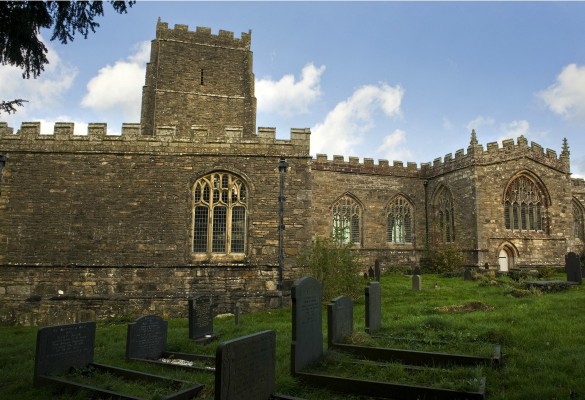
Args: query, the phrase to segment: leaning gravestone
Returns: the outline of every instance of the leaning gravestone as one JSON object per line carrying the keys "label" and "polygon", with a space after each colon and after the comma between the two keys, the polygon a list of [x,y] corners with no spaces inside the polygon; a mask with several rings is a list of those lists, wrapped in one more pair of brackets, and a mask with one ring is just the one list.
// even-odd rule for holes
{"label": "leaning gravestone", "polygon": [[329,347],[336,343],[342,343],[343,339],[353,334],[353,303],[350,297],[344,296],[339,296],[332,300],[332,301],[328,306],[328,339]]}
{"label": "leaning gravestone", "polygon": [[216,352],[215,396],[215,400],[266,400],[270,399],[275,387],[276,343],[276,335],[274,331],[265,331],[224,342],[219,345]]}
{"label": "leaning gravestone", "polygon": [[154,315],[148,315],[137,319],[134,323],[128,324],[126,350],[126,359],[146,359],[155,360],[161,358],[166,349],[167,337],[167,331],[168,323],[158,316]]}
{"label": "leaning gravestone", "polygon": [[38,376],[65,373],[69,371],[71,367],[82,368],[93,362],[96,326],[96,322],[87,322],[68,325],[43,327],[38,330],[37,338],[34,375],[36,385]]}
{"label": "leaning gravestone", "polygon": [[370,282],[365,289],[365,329],[367,333],[372,334],[381,328],[381,290],[379,282]]}
{"label": "leaning gravestone", "polygon": [[582,280],[580,261],[579,256],[573,252],[569,252],[565,257],[565,267],[567,275],[567,281],[574,282],[581,284]]}
{"label": "leaning gravestone", "polygon": [[189,300],[189,338],[198,341],[210,341],[216,336],[213,333],[212,296],[202,295]]}
{"label": "leaning gravestone", "polygon": [[293,375],[305,368],[308,365],[320,359],[323,355],[322,311],[322,288],[320,283],[313,277],[303,277],[296,282],[291,289],[292,307],[292,318],[291,371]]}
{"label": "leaning gravestone", "polygon": [[422,287],[422,280],[420,275],[413,275],[412,278],[412,287],[413,291],[420,291]]}

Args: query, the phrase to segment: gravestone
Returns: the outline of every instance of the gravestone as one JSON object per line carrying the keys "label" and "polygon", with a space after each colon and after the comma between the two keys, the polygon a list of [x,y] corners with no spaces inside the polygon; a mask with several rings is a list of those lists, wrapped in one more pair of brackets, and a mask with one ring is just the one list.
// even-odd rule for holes
{"label": "gravestone", "polygon": [[189,300],[189,338],[195,340],[205,340],[213,337],[212,296],[201,295]]}
{"label": "gravestone", "polygon": [[374,270],[371,266],[368,270],[368,275],[369,279],[374,279],[375,277]]}
{"label": "gravestone", "polygon": [[420,266],[416,266],[413,271],[412,274],[415,275],[421,275],[421,270]]}
{"label": "gravestone", "polygon": [[379,282],[380,280],[381,272],[379,262],[380,261],[376,259],[375,261],[374,270],[375,280]]}
{"label": "gravestone", "polygon": [[344,338],[353,335],[353,301],[347,296],[339,296],[332,300],[332,301],[328,306],[328,342],[330,346],[336,343],[342,343]]}
{"label": "gravestone", "polygon": [[239,302],[236,302],[235,311],[235,325],[239,325],[240,321],[241,307]]}
{"label": "gravestone", "polygon": [[292,325],[291,364],[292,374],[299,372],[308,365],[320,359],[323,355],[322,311],[322,288],[320,283],[313,277],[302,277],[291,287],[292,309]]}
{"label": "gravestone", "polygon": [[134,323],[128,324],[126,350],[126,359],[146,359],[155,360],[161,358],[166,349],[167,337],[167,331],[168,323],[158,316],[154,315],[149,315],[138,318]]}
{"label": "gravestone", "polygon": [[484,267],[485,270],[489,270],[489,263],[487,262],[485,262]]}
{"label": "gravestone", "polygon": [[216,350],[215,400],[269,400],[274,389],[275,385],[276,345],[276,335],[274,331],[265,331],[221,343]]}
{"label": "gravestone", "polygon": [[565,257],[565,267],[567,275],[567,281],[574,282],[581,284],[582,280],[580,261],[579,256],[573,252],[568,252]]}
{"label": "gravestone", "polygon": [[367,333],[372,334],[381,328],[381,317],[382,313],[381,308],[381,290],[379,282],[370,282],[365,289],[365,329]]}
{"label": "gravestone", "polygon": [[412,278],[412,287],[413,291],[420,291],[422,288],[422,279],[420,275],[413,275]]}
{"label": "gravestone", "polygon": [[473,279],[472,273],[470,268],[466,268],[464,272],[464,280],[467,281],[472,281]]}
{"label": "gravestone", "polygon": [[35,368],[34,375],[36,384],[38,376],[65,373],[69,371],[71,367],[79,368],[83,368],[93,362],[96,325],[95,321],[75,324],[46,327],[39,328],[37,335],[35,363]]}

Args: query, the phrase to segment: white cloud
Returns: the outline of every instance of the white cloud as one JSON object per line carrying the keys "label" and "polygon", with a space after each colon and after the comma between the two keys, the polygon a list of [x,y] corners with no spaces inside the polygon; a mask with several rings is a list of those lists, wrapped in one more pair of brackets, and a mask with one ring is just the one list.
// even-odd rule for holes
{"label": "white cloud", "polygon": [[495,120],[491,117],[486,117],[481,115],[479,116],[469,122],[466,126],[467,131],[470,132],[473,130],[479,131],[481,128],[489,126],[493,126],[495,124]]}
{"label": "white cloud", "polygon": [[528,135],[530,127],[528,121],[524,120],[515,120],[509,123],[504,123],[500,125],[500,137],[498,140],[500,143],[502,139],[512,138],[516,138],[522,135],[526,137]]}
{"label": "white cloud", "polygon": [[294,75],[285,75],[279,81],[275,81],[268,79],[261,79],[256,81],[255,88],[258,112],[274,112],[286,117],[301,114],[309,113],[309,106],[317,100],[321,96],[320,82],[321,76],[325,70],[325,65],[318,68],[313,64],[309,63],[302,69],[300,81],[295,81]]}
{"label": "white cloud", "polygon": [[553,112],[567,118],[585,121],[585,66],[579,66],[575,64],[570,64],[564,68],[558,76],[556,82],[547,89],[537,93],[537,96],[542,99],[549,108]]}
{"label": "white cloud", "polygon": [[411,156],[411,152],[405,147],[406,141],[406,133],[400,129],[396,129],[394,132],[384,138],[382,145],[378,147],[377,152],[381,155],[381,159],[385,159],[390,161],[397,160],[399,161],[409,159]]}
{"label": "white cloud", "polygon": [[146,41],[135,46],[135,52],[124,60],[118,60],[113,66],[108,65],[100,69],[97,75],[90,79],[87,85],[87,92],[82,101],[82,106],[100,111],[117,111],[123,114],[123,118],[128,121],[138,121],[140,118],[142,88],[144,84],[145,68],[145,64],[149,60],[150,50],[150,42]]}
{"label": "white cloud", "polygon": [[71,117],[66,115],[62,115],[51,119],[52,120],[40,119],[36,119],[35,122],[40,122],[41,126],[41,134],[54,134],[54,128],[55,122],[74,122],[74,135],[87,135],[88,131],[88,126],[87,122],[76,121]]}
{"label": "white cloud", "polygon": [[23,107],[18,107],[16,113],[10,115],[2,113],[0,120],[10,123],[33,117],[41,110],[45,115],[61,105],[62,96],[71,88],[78,73],[76,68],[63,62],[57,53],[49,44],[45,43],[48,50],[47,57],[50,63],[45,65],[45,69],[37,79],[22,79],[22,69],[14,66],[0,66],[0,76],[1,100],[12,100],[17,98],[27,100]]}
{"label": "white cloud", "polygon": [[392,87],[384,83],[378,85],[367,85],[359,88],[347,99],[337,104],[333,110],[329,112],[324,121],[315,125],[311,130],[311,148],[313,153],[319,153],[326,149],[331,154],[347,154],[351,151],[353,146],[363,142],[365,134],[375,126],[374,114],[380,111],[389,118],[401,115],[400,107],[404,92],[401,86]]}

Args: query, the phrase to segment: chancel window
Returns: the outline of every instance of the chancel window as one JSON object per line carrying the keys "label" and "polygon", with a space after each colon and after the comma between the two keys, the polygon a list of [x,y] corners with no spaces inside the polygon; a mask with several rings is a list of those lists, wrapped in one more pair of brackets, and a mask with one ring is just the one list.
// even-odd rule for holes
{"label": "chancel window", "polygon": [[394,198],[389,204],[387,208],[387,242],[394,243],[412,243],[413,212],[411,203],[403,196],[399,195]]}
{"label": "chancel window", "polygon": [[574,237],[577,239],[584,240],[584,220],[583,209],[580,204],[577,200],[573,199],[573,219]]}
{"label": "chancel window", "polygon": [[451,192],[445,187],[441,187],[435,197],[434,205],[435,209],[435,215],[437,226],[439,241],[443,243],[450,243],[455,241],[455,230],[454,213],[453,198]]}
{"label": "chancel window", "polygon": [[360,244],[361,220],[361,208],[355,199],[348,195],[344,195],[332,206],[333,224],[333,235],[334,239],[342,243]]}
{"label": "chancel window", "polygon": [[193,252],[198,253],[218,253],[229,254],[245,252],[246,238],[247,192],[243,180],[229,173],[223,172],[216,172],[201,178],[194,183],[194,205]]}
{"label": "chancel window", "polygon": [[544,222],[545,209],[544,196],[542,191],[534,181],[527,176],[521,175],[512,181],[508,186],[504,195],[504,212],[505,228],[510,230],[519,231],[540,231],[544,230]]}

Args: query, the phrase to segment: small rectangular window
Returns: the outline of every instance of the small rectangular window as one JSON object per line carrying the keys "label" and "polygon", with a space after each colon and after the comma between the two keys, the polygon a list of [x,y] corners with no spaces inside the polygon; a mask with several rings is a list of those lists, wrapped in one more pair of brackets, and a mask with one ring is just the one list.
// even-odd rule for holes
{"label": "small rectangular window", "polygon": [[204,85],[204,70],[202,69],[200,69],[200,85]]}

